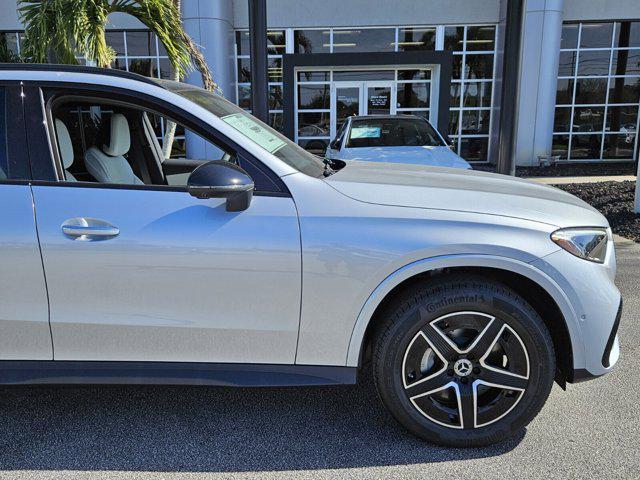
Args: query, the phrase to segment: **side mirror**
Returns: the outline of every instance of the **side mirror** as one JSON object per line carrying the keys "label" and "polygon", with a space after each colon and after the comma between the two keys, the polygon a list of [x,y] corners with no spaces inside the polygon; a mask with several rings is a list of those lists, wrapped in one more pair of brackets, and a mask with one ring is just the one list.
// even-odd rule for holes
{"label": "side mirror", "polygon": [[187,182],[187,187],[189,194],[199,199],[218,198],[226,198],[226,210],[232,212],[242,211],[248,208],[252,199],[254,187],[253,181],[245,171],[237,165],[224,161],[211,161],[197,167],[190,175]]}

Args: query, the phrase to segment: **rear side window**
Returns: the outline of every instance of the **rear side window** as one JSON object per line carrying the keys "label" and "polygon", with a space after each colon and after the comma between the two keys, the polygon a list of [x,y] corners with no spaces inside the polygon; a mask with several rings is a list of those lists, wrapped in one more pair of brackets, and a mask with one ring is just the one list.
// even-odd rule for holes
{"label": "rear side window", "polygon": [[8,158],[6,118],[6,104],[5,91],[4,87],[0,87],[0,180],[6,180],[8,177]]}
{"label": "rear side window", "polygon": [[22,98],[20,94],[20,89],[16,86],[0,86],[0,181],[9,180],[28,180],[30,176],[30,168],[28,162],[23,116]]}

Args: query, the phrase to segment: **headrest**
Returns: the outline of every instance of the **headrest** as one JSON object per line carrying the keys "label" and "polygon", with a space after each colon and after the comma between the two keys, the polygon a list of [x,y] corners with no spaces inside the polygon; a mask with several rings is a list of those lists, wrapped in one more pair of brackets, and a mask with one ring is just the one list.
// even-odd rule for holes
{"label": "headrest", "polygon": [[55,118],[55,128],[57,136],[57,140],[64,169],[69,168],[73,164],[74,158],[73,146],[68,129],[62,120]]}
{"label": "headrest", "polygon": [[127,153],[130,148],[130,131],[127,119],[124,115],[120,114],[111,114],[109,135],[103,147],[103,152],[110,156],[121,156]]}

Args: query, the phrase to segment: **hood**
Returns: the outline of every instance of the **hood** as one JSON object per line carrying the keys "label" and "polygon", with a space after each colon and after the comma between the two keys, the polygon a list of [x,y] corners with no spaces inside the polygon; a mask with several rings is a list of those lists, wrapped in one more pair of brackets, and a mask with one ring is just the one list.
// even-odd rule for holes
{"label": "hood", "polygon": [[327,183],[345,195],[359,201],[376,204],[409,207],[461,211],[526,219],[559,227],[582,226],[608,226],[608,222],[597,210],[578,198],[561,190],[535,182],[497,174],[469,170],[372,162],[347,162],[346,166],[326,179]]}
{"label": "hood", "polygon": [[347,148],[341,151],[337,158],[345,160],[375,161],[379,162],[424,165],[444,167],[470,169],[471,165],[455,153],[449,147],[443,146],[401,146],[399,147],[377,147]]}

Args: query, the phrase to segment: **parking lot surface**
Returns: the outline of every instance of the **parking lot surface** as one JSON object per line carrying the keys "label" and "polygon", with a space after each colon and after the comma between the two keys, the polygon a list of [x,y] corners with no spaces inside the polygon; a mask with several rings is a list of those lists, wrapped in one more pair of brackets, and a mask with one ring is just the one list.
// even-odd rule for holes
{"label": "parking lot surface", "polygon": [[619,285],[625,298],[625,310],[620,330],[622,359],[614,372],[598,380],[569,386],[567,393],[555,386],[545,408],[529,427],[513,440],[489,448],[464,450],[436,447],[413,438],[396,425],[380,405],[370,384],[363,382],[357,386],[293,389],[253,389],[161,387],[92,387],[0,388],[0,478],[61,479],[97,478],[101,479],[282,478],[292,479],[479,478],[638,478],[640,449],[640,246],[624,241],[618,245]]}

